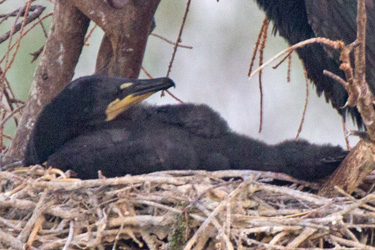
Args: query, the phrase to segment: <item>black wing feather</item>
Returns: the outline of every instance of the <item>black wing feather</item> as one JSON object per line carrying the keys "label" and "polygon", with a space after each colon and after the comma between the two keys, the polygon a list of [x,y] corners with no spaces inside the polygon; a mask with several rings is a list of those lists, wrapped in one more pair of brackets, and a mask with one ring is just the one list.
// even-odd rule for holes
{"label": "black wing feather", "polygon": [[[291,46],[301,41],[319,36],[327,36],[331,32],[338,35],[340,33],[332,30],[341,28],[331,24],[331,17],[326,17],[333,14],[338,15],[333,19],[342,19],[341,26],[348,26],[344,32],[350,34],[349,40],[356,34],[351,31],[350,25],[352,21],[345,19],[345,12],[338,8],[346,8],[346,6],[341,6],[338,0],[257,0],[258,5],[264,10],[268,18],[273,21],[274,27],[274,32],[279,34],[287,40]],[[349,113],[358,126],[362,128],[362,121],[357,109],[350,107],[343,108],[347,99],[347,94],[344,88],[337,82],[323,74],[323,70],[327,70],[345,79],[345,75],[339,68],[338,56],[333,53],[327,53],[327,51],[321,44],[312,44],[296,50],[303,63],[308,74],[308,78],[315,84],[318,95],[324,94],[325,97],[339,113],[345,117],[346,113]],[[316,31],[320,26],[324,26],[327,34],[316,33]],[[349,0],[349,2],[356,4],[356,1]],[[314,12],[320,12],[314,17]],[[369,25],[373,28],[373,23]],[[352,12],[356,12],[355,8]],[[309,24],[312,23],[313,27]]]}
{"label": "black wing feather", "polygon": [[[306,1],[306,9],[309,22],[317,36],[326,37],[333,40],[341,40],[348,44],[352,43],[356,38],[356,31],[357,1],[345,0],[338,1],[338,0],[316,0],[312,1]],[[374,34],[375,30],[375,15],[374,0],[366,0],[367,16],[367,21],[366,58],[366,77],[372,93],[375,93],[375,38]]]}

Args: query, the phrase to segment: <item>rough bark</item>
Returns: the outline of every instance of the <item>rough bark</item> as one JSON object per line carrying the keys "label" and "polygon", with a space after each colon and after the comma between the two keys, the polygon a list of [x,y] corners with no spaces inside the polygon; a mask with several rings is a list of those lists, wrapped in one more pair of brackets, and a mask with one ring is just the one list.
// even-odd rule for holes
{"label": "rough bark", "polygon": [[334,188],[336,185],[349,194],[353,192],[357,186],[361,184],[363,180],[375,167],[375,112],[373,102],[373,96],[366,81],[366,21],[367,21],[365,0],[359,0],[357,4],[358,5],[357,20],[357,38],[355,44],[349,45],[354,47],[355,61],[354,78],[348,48],[343,48],[340,59],[343,61],[340,68],[344,70],[349,85],[347,89],[349,96],[348,106],[352,102],[356,105],[366,126],[366,131],[368,140],[361,140],[346,158],[334,174],[332,174],[321,190],[319,194],[329,197],[335,197],[337,193]]}
{"label": "rough bark", "polygon": [[34,77],[27,104],[25,108],[17,131],[3,159],[3,164],[16,160],[22,159],[30,133],[36,120],[37,116],[45,104],[49,103],[51,99],[58,94],[73,77],[74,71],[80,55],[84,41],[84,37],[89,24],[89,19],[73,6],[70,1],[61,0],[55,2],[54,15],[50,32],[39,64]]}
{"label": "rough bark", "polygon": [[353,192],[366,176],[373,170],[373,166],[375,166],[375,145],[372,141],[363,139],[351,150],[349,154],[341,164],[339,168],[334,172],[324,184],[319,193],[321,195],[327,197],[334,197],[338,196],[338,192],[336,191],[334,187],[337,186],[339,187],[349,194]]}
{"label": "rough bark", "polygon": [[133,0],[123,1],[125,4],[117,5],[109,4],[101,0],[94,0],[90,1],[84,0],[74,0],[75,4],[81,11],[102,28],[105,33],[97,58],[96,73],[113,76],[120,76],[132,78],[138,77],[140,71],[144,53],[147,42],[147,38],[151,29],[153,17],[160,0]]}
{"label": "rough bark", "polygon": [[37,69],[30,93],[29,99],[15,136],[2,160],[3,165],[23,158],[28,139],[36,119],[41,109],[69,83],[74,75],[74,71],[84,43],[84,39],[90,20],[94,21],[104,30],[105,34],[97,57],[96,74],[137,78],[140,71],[147,40],[151,29],[153,17],[160,0],[94,0],[90,1],[84,0],[58,0],[55,5],[54,16],[50,33],[41,60]]}

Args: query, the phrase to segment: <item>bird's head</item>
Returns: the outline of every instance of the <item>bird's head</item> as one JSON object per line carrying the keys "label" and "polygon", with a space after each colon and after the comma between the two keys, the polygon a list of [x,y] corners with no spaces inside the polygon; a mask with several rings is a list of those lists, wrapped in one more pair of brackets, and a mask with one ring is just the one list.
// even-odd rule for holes
{"label": "bird's head", "polygon": [[119,115],[131,107],[139,103],[156,92],[167,89],[174,86],[174,82],[168,78],[159,78],[143,80],[139,79],[131,79],[115,77],[97,76],[86,76],[78,79],[69,84],[49,105],[54,105],[63,109],[65,106],[65,111],[62,110],[58,112],[68,112],[65,117],[69,120],[74,121],[78,121],[82,123],[100,121],[110,121],[114,119]]}
{"label": "bird's head", "polygon": [[78,79],[72,82],[46,106],[39,115],[28,143],[25,160],[25,164],[32,164],[44,162],[50,154],[51,154],[67,141],[85,132],[86,129],[95,128],[101,124],[106,124],[131,107],[158,91],[167,89],[174,85],[173,81],[168,78],[159,78],[147,80],[143,80],[122,78],[101,76],[86,76]]}

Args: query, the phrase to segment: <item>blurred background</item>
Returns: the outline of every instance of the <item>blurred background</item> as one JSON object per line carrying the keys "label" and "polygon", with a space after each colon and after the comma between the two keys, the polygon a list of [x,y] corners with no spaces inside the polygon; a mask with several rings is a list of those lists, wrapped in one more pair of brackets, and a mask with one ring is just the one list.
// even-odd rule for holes
{"label": "blurred background", "polygon": [[[297,55],[293,54],[291,73],[291,81],[287,83],[287,62],[276,69],[271,68],[277,61],[263,71],[263,81],[264,102],[263,111],[263,131],[258,133],[260,109],[260,96],[257,76],[249,80],[247,74],[252,53],[264,16],[253,0],[202,0],[192,1],[180,44],[192,46],[193,49],[178,48],[170,77],[175,81],[177,86],[171,92],[185,102],[207,104],[222,115],[234,131],[272,144],[295,138],[302,116],[305,100],[306,87],[301,65]],[[329,143],[345,147],[344,135],[341,118],[331,106],[325,102],[324,97],[318,98],[313,85],[309,84],[309,101],[302,131],[300,137],[315,143]],[[7,76],[18,98],[25,101],[38,61],[30,63],[32,58],[29,54],[38,50],[44,44],[45,36],[39,24],[22,42],[14,63]],[[152,32],[175,42],[179,31],[186,5],[186,0],[162,0],[155,17],[156,29]],[[154,36],[150,36],[148,43],[143,66],[154,77],[165,77],[173,50],[173,46]],[[102,38],[102,30],[96,28],[81,56],[74,78],[94,73],[96,55]],[[282,38],[272,36],[270,28],[264,56],[264,62],[288,46]],[[1,3],[0,14],[7,13],[23,5],[24,1],[12,0]],[[168,95],[161,97],[156,94],[147,101],[152,104],[177,104],[178,102]],[[0,25],[0,35],[10,30],[15,18],[11,18]],[[53,10],[53,3],[40,0],[33,3],[48,6],[43,15]],[[12,121],[6,124],[5,133],[13,136],[15,127]],[[8,41],[0,45],[0,55],[4,55],[8,45]],[[355,129],[350,120],[347,121],[348,129]],[[351,146],[355,145],[357,138],[350,137]],[[48,30],[51,18],[43,22]],[[140,78],[148,78],[143,72]]]}

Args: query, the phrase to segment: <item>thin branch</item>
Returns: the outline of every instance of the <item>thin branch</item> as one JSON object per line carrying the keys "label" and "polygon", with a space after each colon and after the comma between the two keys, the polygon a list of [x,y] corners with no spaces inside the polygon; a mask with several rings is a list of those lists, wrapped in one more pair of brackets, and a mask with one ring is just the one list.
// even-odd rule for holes
{"label": "thin branch", "polygon": [[0,127],[4,126],[5,123],[18,112],[24,108],[26,104],[24,104],[20,106],[15,109],[10,113],[2,120],[0,122]]}
{"label": "thin branch", "polygon": [[[151,33],[150,35],[158,38],[170,44],[175,46],[176,44],[176,43],[169,40],[164,37],[154,33]],[[183,48],[190,49],[194,49],[192,48],[194,47],[185,45],[179,44],[176,46]]]}
{"label": "thin branch", "polygon": [[142,65],[141,69],[146,75],[149,79],[153,79],[153,77]]}
{"label": "thin branch", "polygon": [[[33,12],[29,14],[23,22],[18,24],[14,27],[13,32],[11,31],[9,31],[1,36],[0,37],[0,44],[5,41],[9,38],[11,33],[15,34],[17,32],[24,26],[28,24],[36,19],[42,14],[45,9],[45,7],[43,6],[37,5],[35,6],[31,6],[35,8],[31,8],[30,6],[30,11],[32,11]],[[16,11],[19,13],[20,10]]]}
{"label": "thin branch", "polygon": [[288,63],[287,78],[287,79],[288,84],[291,80],[291,70],[292,58],[292,54],[289,54],[288,59]]}
{"label": "thin branch", "polygon": [[351,150],[351,148],[348,137],[348,132],[346,122],[344,117],[341,118],[342,122],[342,125],[345,142],[347,151],[348,150]]}
{"label": "thin branch", "polygon": [[253,77],[270,64],[285,54],[288,54],[293,51],[309,44],[316,43],[321,43],[328,46],[333,48],[336,49],[340,48],[342,46],[342,42],[338,41],[334,41],[326,38],[319,37],[317,38],[312,38],[298,43],[288,48],[283,50],[270,59],[261,66],[259,67],[250,74],[249,79]]}
{"label": "thin branch", "polygon": [[243,190],[249,185],[249,180],[241,183],[236,189],[231,192],[225,200],[220,203],[219,204],[212,212],[209,216],[202,224],[199,228],[184,247],[184,250],[190,250],[197,240],[200,235],[206,228],[220,211],[225,208],[228,203]]}
{"label": "thin branch", "polygon": [[360,91],[360,96],[359,101],[357,106],[360,113],[366,126],[367,132],[371,140],[375,143],[375,112],[372,100],[373,96],[370,90],[366,81],[366,27],[367,19],[366,4],[365,0],[359,0],[358,3],[357,30],[357,45],[355,49],[355,78],[358,84]]}
{"label": "thin branch", "polygon": [[[24,32],[22,33],[22,37],[25,37],[31,30],[45,19],[49,17],[52,17],[53,16],[53,12],[51,12],[41,18],[34,24],[28,29]],[[18,43],[16,42],[12,44],[13,45],[8,48],[8,51],[12,50]],[[1,64],[6,58],[6,56],[4,56],[0,61]]]}
{"label": "thin branch", "polygon": [[3,157],[1,163],[5,165],[17,160],[22,159],[26,148],[26,143],[30,135],[32,128],[31,124],[34,124],[36,118],[44,105],[50,102],[51,98],[61,91],[71,79],[74,73],[75,67],[82,49],[83,42],[89,21],[87,17],[79,11],[72,5],[71,1],[57,1],[55,5],[55,9],[48,39],[47,39],[44,52],[35,73],[27,104],[20,120],[20,124],[12,141],[8,147],[6,153]]}
{"label": "thin branch", "polygon": [[88,33],[85,38],[84,42],[85,46],[89,46],[88,42],[89,38],[90,38],[97,27],[97,24],[95,24]]}
{"label": "thin branch", "polygon": [[[288,61],[291,57],[291,56],[294,51],[291,51],[282,59],[274,66],[272,66],[272,69],[277,69],[284,61],[288,59]],[[289,66],[289,61],[288,64],[288,72],[290,67]]]}
{"label": "thin branch", "polygon": [[[181,103],[185,103],[182,100],[173,94],[168,90],[165,90],[170,96],[178,102]],[[148,77],[151,79],[154,77],[142,66],[141,68],[142,70],[147,76]],[[162,98],[164,95],[164,91],[162,91],[161,96]]]}
{"label": "thin branch", "polygon": [[172,55],[168,68],[166,76],[168,77],[171,71],[174,60],[177,50],[179,44],[180,44],[183,31],[184,27],[187,17],[191,2],[191,0],[188,0],[187,3],[187,4],[183,18],[182,22],[177,39],[175,43],[175,44]]}
{"label": "thin branch", "polygon": [[327,70],[324,70],[323,73],[325,75],[340,83],[345,89],[348,84],[344,79],[337,75]]}
{"label": "thin branch", "polygon": [[39,16],[38,18],[38,22],[39,22],[42,29],[43,33],[46,39],[48,37],[48,33],[46,28],[43,23],[41,18]]}
{"label": "thin branch", "polygon": [[[269,22],[269,19],[265,19],[263,25],[264,23],[264,27],[262,33],[259,50],[259,63],[260,67],[263,63],[264,53],[265,46],[267,39],[267,34]],[[259,74],[259,82],[260,102],[260,119],[258,133],[261,133],[262,129],[263,121],[263,96],[262,77],[262,71],[260,71]]]}
{"label": "thin branch", "polygon": [[253,53],[250,62],[250,64],[248,72],[248,77],[249,77],[253,67],[255,61],[256,55],[259,50],[259,45],[260,45],[263,34],[263,33],[268,31],[269,23],[269,21],[267,17],[266,16],[263,20],[263,22],[260,31],[259,31],[257,39],[255,44],[255,48],[253,49]]}
{"label": "thin branch", "polygon": [[302,132],[302,128],[304,123],[305,118],[308,104],[309,96],[309,82],[307,74],[307,72],[304,66],[303,65],[303,70],[304,72],[306,92],[305,97],[305,102],[302,116],[298,130],[296,137],[296,139],[298,139],[301,132]]}
{"label": "thin branch", "polygon": [[[348,46],[344,46],[340,47],[340,59],[342,62],[340,69],[344,70],[348,85],[344,86],[348,93],[349,97],[346,105],[356,105],[360,113],[367,130],[367,134],[348,155],[337,170],[332,174],[319,192],[322,195],[329,197],[337,196],[337,191],[333,188],[336,186],[340,187],[346,192],[350,194],[361,184],[364,179],[375,167],[375,112],[372,100],[373,96],[366,82],[365,71],[365,55],[366,19],[366,5],[365,0],[358,0],[357,15],[357,40]],[[355,69],[354,76],[350,61],[350,53],[354,47],[355,58]]]}

